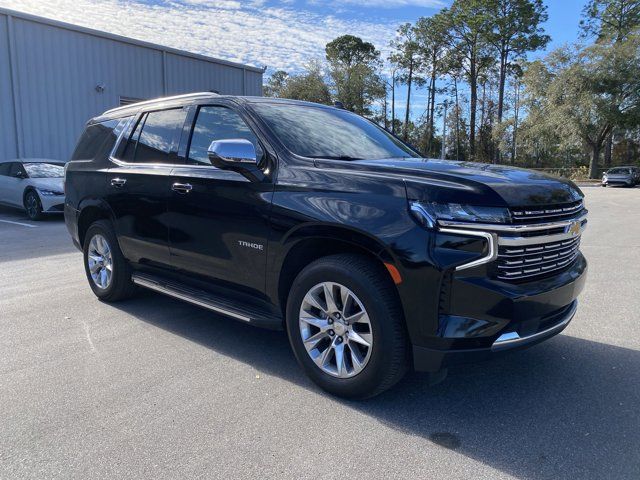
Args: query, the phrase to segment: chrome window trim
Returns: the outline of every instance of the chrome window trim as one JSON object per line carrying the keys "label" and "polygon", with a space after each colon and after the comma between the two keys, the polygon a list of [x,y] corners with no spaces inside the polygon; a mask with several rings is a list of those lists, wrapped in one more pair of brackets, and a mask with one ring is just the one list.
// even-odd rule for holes
{"label": "chrome window trim", "polygon": [[130,116],[124,125],[117,138],[109,154],[109,159],[112,161],[116,161],[115,154],[119,147],[126,132],[128,132],[129,128],[134,121],[137,121],[139,114],[135,114]]}
{"label": "chrome window trim", "polygon": [[456,267],[456,271],[467,269],[489,263],[497,259],[498,252],[497,243],[497,236],[493,233],[472,230],[450,229],[446,229],[440,228],[439,231],[445,233],[478,237],[486,240],[488,245],[488,251],[486,255],[473,261],[460,265]]}

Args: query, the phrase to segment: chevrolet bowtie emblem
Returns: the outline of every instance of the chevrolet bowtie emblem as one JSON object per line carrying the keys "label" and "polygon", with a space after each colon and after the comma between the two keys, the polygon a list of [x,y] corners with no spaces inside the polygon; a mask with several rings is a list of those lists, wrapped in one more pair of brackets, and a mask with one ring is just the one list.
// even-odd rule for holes
{"label": "chevrolet bowtie emblem", "polygon": [[573,236],[576,236],[580,234],[581,228],[581,223],[577,221],[576,222],[572,222],[567,228],[567,233],[569,233]]}

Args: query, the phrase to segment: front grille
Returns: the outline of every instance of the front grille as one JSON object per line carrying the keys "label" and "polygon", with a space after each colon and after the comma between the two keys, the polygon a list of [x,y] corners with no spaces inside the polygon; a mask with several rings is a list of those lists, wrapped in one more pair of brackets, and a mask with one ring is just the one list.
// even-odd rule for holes
{"label": "front grille", "polygon": [[519,246],[500,246],[498,250],[497,267],[497,278],[504,280],[517,280],[534,277],[544,276],[552,272],[556,272],[569,266],[575,261],[579,254],[580,236],[566,240]]}
{"label": "front grille", "polygon": [[574,202],[558,205],[552,205],[532,207],[523,207],[510,209],[512,217],[514,223],[518,224],[529,223],[538,223],[551,222],[566,219],[579,214],[585,208],[582,200]]}

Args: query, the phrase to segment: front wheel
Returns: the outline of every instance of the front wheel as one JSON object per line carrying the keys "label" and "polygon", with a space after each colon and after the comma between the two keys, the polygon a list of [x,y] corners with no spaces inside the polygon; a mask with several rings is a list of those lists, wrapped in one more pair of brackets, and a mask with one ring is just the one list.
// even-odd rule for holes
{"label": "front wheel", "polygon": [[35,220],[33,221],[41,220],[43,216],[43,210],[40,198],[36,192],[32,190],[30,190],[26,193],[24,203],[26,212],[30,220]]}
{"label": "front wheel", "polygon": [[287,307],[287,331],[295,356],[305,372],[315,383],[328,392],[347,398],[366,398],[374,396],[389,388],[402,378],[408,366],[407,338],[402,312],[394,285],[385,270],[369,259],[360,255],[342,254],[323,258],[312,263],[303,270],[294,281]]}
{"label": "front wheel", "polygon": [[101,220],[92,224],[86,232],[83,248],[85,272],[91,288],[95,295],[102,300],[110,302],[121,300],[129,297],[134,293],[136,288],[131,279],[131,268],[121,252],[114,232],[110,222],[105,220]]}

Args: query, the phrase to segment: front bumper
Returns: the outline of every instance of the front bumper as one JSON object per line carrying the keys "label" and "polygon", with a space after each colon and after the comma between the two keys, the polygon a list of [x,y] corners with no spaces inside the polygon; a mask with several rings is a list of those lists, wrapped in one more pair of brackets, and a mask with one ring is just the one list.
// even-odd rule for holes
{"label": "front bumper", "polygon": [[581,254],[568,269],[553,277],[519,284],[512,284],[485,277],[470,276],[452,279],[448,301],[439,317],[439,325],[437,334],[428,345],[413,345],[414,368],[419,371],[435,372],[448,366],[485,360],[510,350],[528,347],[558,334],[569,324],[577,309],[577,298],[584,287],[587,270],[586,260]]}
{"label": "front bumper", "polygon": [[58,213],[62,214],[64,211],[65,195],[46,195],[38,194],[42,205],[42,209],[44,213]]}
{"label": "front bumper", "polygon": [[604,185],[614,185],[629,186],[633,185],[634,181],[632,178],[608,178],[607,179],[602,181],[603,186]]}

